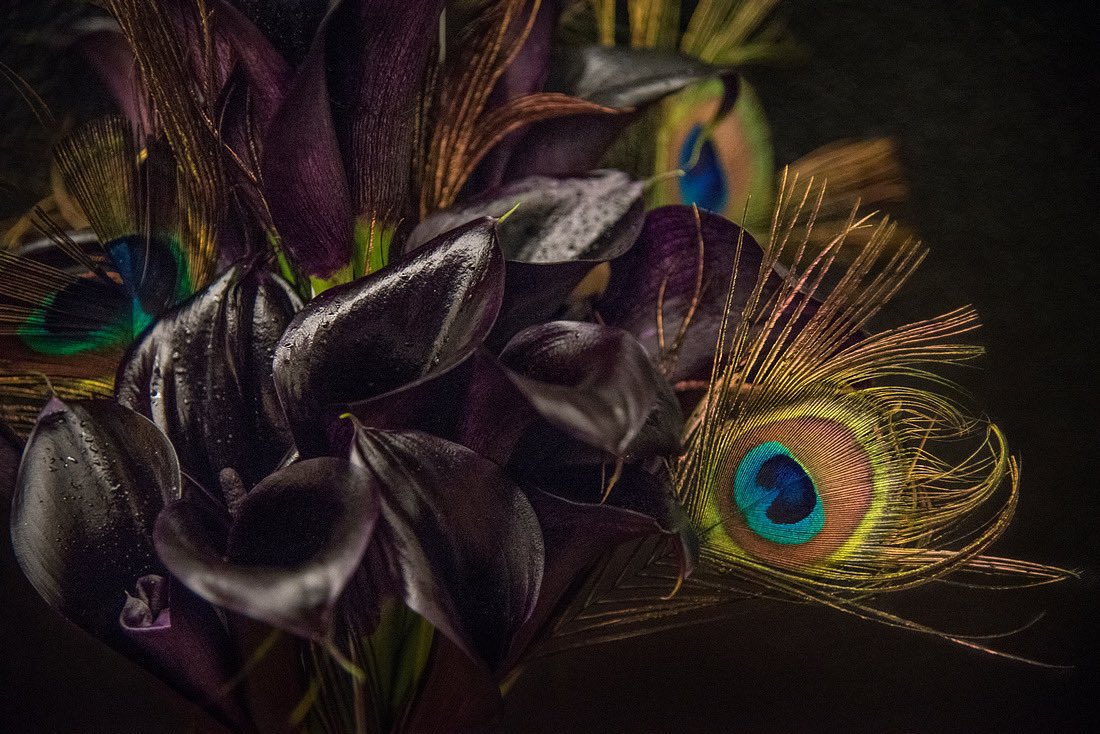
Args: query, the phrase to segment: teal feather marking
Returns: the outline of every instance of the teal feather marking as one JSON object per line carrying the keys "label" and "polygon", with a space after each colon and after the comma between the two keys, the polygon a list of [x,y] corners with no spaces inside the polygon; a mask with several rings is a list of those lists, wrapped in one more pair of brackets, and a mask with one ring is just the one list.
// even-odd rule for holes
{"label": "teal feather marking", "polygon": [[759,445],[750,450],[739,463],[734,480],[734,499],[750,529],[765,540],[784,545],[798,545],[809,541],[821,531],[825,522],[824,510],[817,488],[806,470],[782,443],[771,441]]}
{"label": "teal feather marking", "polygon": [[725,212],[729,197],[729,189],[721,163],[711,140],[701,138],[704,132],[702,125],[696,124],[686,136],[679,155],[679,164],[685,171],[679,182],[681,200],[686,204],[695,204],[704,209],[716,212]]}

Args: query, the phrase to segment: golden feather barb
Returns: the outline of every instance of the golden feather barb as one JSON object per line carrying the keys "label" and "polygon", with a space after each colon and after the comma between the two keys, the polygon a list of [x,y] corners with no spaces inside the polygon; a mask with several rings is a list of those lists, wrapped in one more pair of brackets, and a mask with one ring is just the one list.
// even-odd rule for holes
{"label": "golden feather barb", "polygon": [[[197,289],[205,284],[213,274],[217,259],[216,231],[227,198],[225,176],[222,164],[222,146],[217,134],[215,106],[217,95],[213,87],[213,42],[209,25],[209,10],[203,0],[199,0],[192,15],[186,18],[187,32],[180,34],[167,15],[169,11],[157,3],[144,0],[106,0],[105,4],[116,19],[131,49],[160,126],[177,161],[182,237],[182,245],[188,256],[190,274]],[[191,43],[200,50],[196,55],[191,52]]]}
{"label": "golden feather barb", "polygon": [[[672,469],[676,493],[700,534],[700,556],[694,573],[683,581],[667,545],[648,540],[621,548],[598,565],[539,648],[544,653],[710,620],[728,613],[729,602],[761,597],[822,604],[864,618],[931,635],[1006,657],[973,638],[949,634],[871,606],[872,596],[937,580],[983,588],[1018,588],[1053,583],[1075,575],[1056,567],[982,555],[1007,527],[1017,503],[1019,471],[998,426],[969,414],[949,393],[958,389],[936,369],[970,360],[982,352],[962,338],[979,326],[975,312],[967,307],[930,319],[867,335],[866,327],[919,265],[925,252],[915,241],[896,244],[893,224],[850,213],[845,228],[822,249],[813,246],[813,225],[826,194],[812,181],[802,185],[784,173],[769,239],[757,277],[739,282],[735,265],[710,384],[685,429],[687,452]],[[836,259],[849,233],[872,227],[863,248],[849,264]],[[786,273],[779,288],[766,285],[773,270]],[[742,312],[732,313],[732,303],[744,303],[741,288],[751,293]],[[662,340],[673,359],[678,337]]]}

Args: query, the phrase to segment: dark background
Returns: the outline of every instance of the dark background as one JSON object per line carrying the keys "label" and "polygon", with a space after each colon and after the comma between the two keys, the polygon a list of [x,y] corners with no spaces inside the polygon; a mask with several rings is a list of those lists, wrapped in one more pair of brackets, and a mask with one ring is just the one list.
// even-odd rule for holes
{"label": "dark background", "polygon": [[[891,135],[898,140],[912,188],[911,202],[899,213],[919,230],[931,246],[930,260],[895,307],[894,317],[930,315],[964,303],[975,303],[987,324],[979,338],[990,350],[980,369],[962,375],[976,402],[1002,424],[1023,465],[1023,495],[1016,520],[995,552],[1083,570],[1083,580],[1032,591],[976,592],[937,586],[893,596],[883,602],[893,611],[957,633],[1009,631],[1045,611],[1045,617],[1023,633],[995,643],[1001,649],[1074,668],[1047,671],[813,607],[751,602],[732,610],[729,620],[555,658],[533,665],[507,698],[506,730],[510,732],[792,732],[1091,731],[1100,726],[1100,685],[1097,681],[1100,549],[1100,483],[1098,470],[1097,312],[1094,295],[1100,249],[1097,198],[1100,162],[1094,107],[1100,91],[1094,56],[1100,25],[1094,3],[905,2],[790,0],[782,6],[788,26],[809,52],[807,65],[750,74],[770,115],[780,164],[839,138]],[[22,581],[5,545],[0,613],[0,732],[174,732],[203,727],[193,710],[146,675],[56,618]],[[4,60],[25,65],[34,3],[24,0],[8,18]],[[6,88],[0,91],[0,136],[26,124]],[[47,92],[68,95],[65,60],[42,72]],[[6,205],[25,204],[29,191],[5,188],[0,194]],[[5,161],[0,168],[8,180],[21,161]],[[83,105],[95,107],[94,90],[83,89]]]}

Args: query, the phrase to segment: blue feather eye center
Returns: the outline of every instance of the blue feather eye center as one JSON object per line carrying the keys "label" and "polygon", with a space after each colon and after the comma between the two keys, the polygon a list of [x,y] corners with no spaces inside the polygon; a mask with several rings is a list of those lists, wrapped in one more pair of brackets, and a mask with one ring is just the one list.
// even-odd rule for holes
{"label": "blue feather eye center", "polygon": [[810,541],[822,530],[825,520],[824,510],[818,489],[807,471],[784,445],[774,440],[756,446],[747,452],[740,462],[735,473],[733,490],[735,504],[741,512],[748,527],[764,540],[783,545],[797,545]]}
{"label": "blue feather eye center", "polygon": [[678,165],[686,171],[679,181],[681,199],[684,204],[696,204],[700,207],[712,211],[721,212],[725,210],[729,197],[729,189],[722,166],[713,144],[709,139],[703,140],[697,161],[691,166],[697,146],[703,133],[703,125],[696,123],[686,136],[679,152]]}

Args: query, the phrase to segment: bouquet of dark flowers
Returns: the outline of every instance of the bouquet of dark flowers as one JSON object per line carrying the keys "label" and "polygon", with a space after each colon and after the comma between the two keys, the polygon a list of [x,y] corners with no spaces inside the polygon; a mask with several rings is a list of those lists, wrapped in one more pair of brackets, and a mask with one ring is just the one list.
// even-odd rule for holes
{"label": "bouquet of dark flowers", "polygon": [[983,554],[1009,523],[1017,498],[1017,467],[997,426],[967,413],[937,369],[980,353],[962,339],[979,324],[971,308],[876,332],[870,323],[922,260],[922,249],[886,219],[859,213],[855,199],[887,201],[904,193],[884,141],[826,149],[775,177],[760,105],[736,69],[788,49],[767,18],[772,2],[629,2],[625,16],[610,0],[299,0],[108,0],[76,41],[116,98],[118,114],[73,128],[55,147],[55,195],[10,231],[0,261],[4,462],[12,468],[12,543],[25,574],[46,601],[73,622],[160,676],[234,731],[467,731],[491,727],[501,696],[531,657],[713,618],[729,600],[762,595],[814,603],[983,648],[876,608],[874,596],[952,575],[977,583],[1048,583],[1064,576],[1059,570]]}

